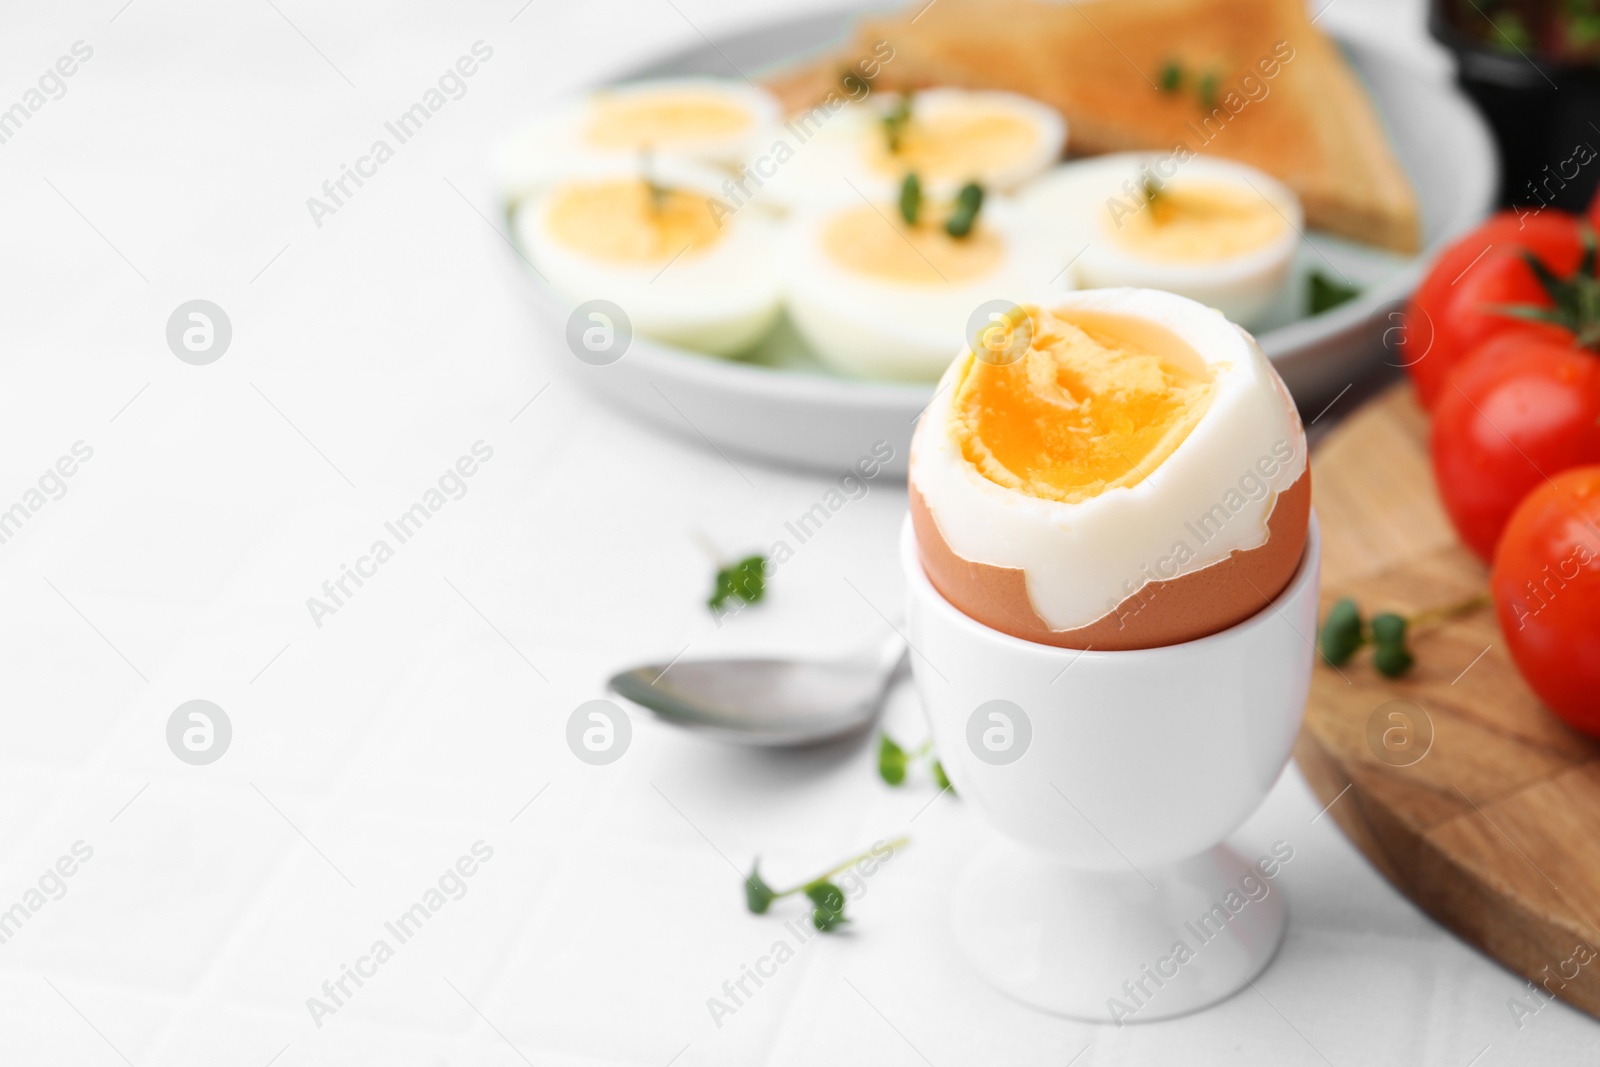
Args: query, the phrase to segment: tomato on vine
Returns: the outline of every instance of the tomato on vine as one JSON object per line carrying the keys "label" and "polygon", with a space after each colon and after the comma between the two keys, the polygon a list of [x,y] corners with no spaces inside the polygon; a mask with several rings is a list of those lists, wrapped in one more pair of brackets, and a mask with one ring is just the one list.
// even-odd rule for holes
{"label": "tomato on vine", "polygon": [[1521,330],[1501,334],[1480,347],[1452,375],[1435,409],[1430,441],[1435,478],[1444,507],[1461,538],[1476,555],[1488,562],[1510,516],[1527,494],[1553,476],[1572,467],[1600,463],[1600,357],[1567,341],[1553,341],[1541,333]]}
{"label": "tomato on vine", "polygon": [[1547,706],[1572,727],[1600,737],[1600,466],[1585,466],[1557,474],[1530,493],[1513,514],[1495,555],[1491,576],[1491,589],[1503,635],[1520,673]]}
{"label": "tomato on vine", "polygon": [[[1502,332],[1527,327],[1528,320],[1506,310],[1511,305],[1544,312],[1556,308],[1556,300],[1545,283],[1546,276],[1559,280],[1579,270],[1583,263],[1586,223],[1572,215],[1552,211],[1519,216],[1509,211],[1498,214],[1444,251],[1408,302],[1396,352],[1411,378],[1424,407],[1433,408],[1444,389],[1449,373],[1462,363],[1475,348]],[[1563,324],[1543,324],[1539,328],[1551,341],[1568,337]]]}

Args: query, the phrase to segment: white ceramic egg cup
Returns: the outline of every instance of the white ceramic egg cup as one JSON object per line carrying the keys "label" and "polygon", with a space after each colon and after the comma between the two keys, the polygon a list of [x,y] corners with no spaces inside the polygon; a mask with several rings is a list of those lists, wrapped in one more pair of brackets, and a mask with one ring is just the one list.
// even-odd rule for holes
{"label": "white ceramic egg cup", "polygon": [[932,587],[920,564],[909,520],[902,531],[901,552],[908,585],[908,627],[915,677],[939,755],[957,794],[1001,833],[973,862],[955,888],[952,919],[957,942],[985,980],[1024,1004],[1077,1019],[1118,1023],[1166,1018],[1198,1010],[1235,994],[1268,965],[1287,923],[1281,889],[1221,841],[1258,808],[1288,760],[1308,696],[1317,623],[1320,535],[1313,514],[1301,567],[1272,605],[1230,629],[1188,643],[1137,651],[1074,651],[1021,640],[984,626],[954,608]]}

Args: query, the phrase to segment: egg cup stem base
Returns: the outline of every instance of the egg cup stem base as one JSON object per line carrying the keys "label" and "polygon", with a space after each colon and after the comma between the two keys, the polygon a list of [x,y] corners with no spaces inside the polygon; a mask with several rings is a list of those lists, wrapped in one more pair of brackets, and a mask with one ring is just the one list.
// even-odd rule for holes
{"label": "egg cup stem base", "polygon": [[1210,1006],[1240,991],[1267,967],[1282,940],[1287,920],[1281,889],[1266,882],[1232,849],[1223,844],[1175,864],[1108,871],[1076,869],[1045,853],[1006,839],[990,844],[958,881],[953,895],[952,922],[956,942],[983,978],[1008,996],[1034,1008],[1080,1020],[1122,1025],[1183,1015]]}

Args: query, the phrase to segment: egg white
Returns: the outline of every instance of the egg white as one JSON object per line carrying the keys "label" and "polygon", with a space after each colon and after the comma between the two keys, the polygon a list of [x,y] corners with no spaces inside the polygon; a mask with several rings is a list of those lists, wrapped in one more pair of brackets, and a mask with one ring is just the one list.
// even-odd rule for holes
{"label": "egg white", "polygon": [[[647,80],[607,87],[554,103],[499,145],[493,165],[504,200],[511,203],[544,187],[565,174],[601,163],[635,163],[645,147],[657,158],[684,160],[719,167],[732,167],[750,156],[755,139],[777,122],[782,109],[769,93],[741,81],[704,77]],[[594,116],[596,103],[603,99],[675,94],[687,91],[714,96],[746,112],[750,120],[742,130],[724,135],[670,141],[664,140],[618,149],[601,148],[587,142],[586,133]]]}
{"label": "egg white", "polygon": [[[548,213],[553,198],[567,183],[640,176],[638,166],[596,164],[573,174],[522,204],[514,215],[514,231],[531,264],[570,306],[596,298],[612,301],[624,310],[637,334],[709,354],[732,356],[748,349],[770,330],[781,309],[781,290],[774,260],[778,224],[770,213],[753,206],[722,217],[719,238],[708,248],[646,264],[618,263],[597,258],[564,243],[551,232]],[[655,182],[711,198],[718,196],[722,174],[665,159],[653,168]]]}
{"label": "egg white", "polygon": [[[883,119],[900,100],[897,94],[879,93],[853,103],[842,98],[834,111],[824,104],[792,116],[757,139],[755,153],[740,172],[759,199],[793,208],[864,195],[875,200],[895,197],[905,176],[903,171],[882,172],[871,163],[873,149],[885,142]],[[1032,98],[1008,92],[939,88],[917,92],[912,99],[912,122],[934,120],[958,110],[976,108],[1023,119],[1033,130],[1033,143],[1022,156],[1012,160],[996,160],[975,147],[968,165],[952,176],[918,175],[925,193],[941,197],[953,196],[969,180],[982,184],[988,192],[1010,192],[1043,173],[1062,157],[1068,130],[1059,112]],[[792,150],[792,157],[774,168],[770,163],[780,142]],[[757,170],[774,170],[768,177]]]}
{"label": "egg white", "polygon": [[[1073,262],[1078,284],[1085,288],[1129,286],[1163,290],[1185,296],[1215,308],[1246,327],[1255,326],[1283,295],[1304,226],[1303,209],[1292,191],[1272,177],[1243,164],[1199,155],[1179,163],[1175,157],[1148,153],[1123,153],[1065,163],[1032,183],[1017,196],[1018,207],[1078,258]],[[1277,237],[1264,246],[1238,255],[1201,262],[1179,262],[1142,257],[1108,235],[1120,212],[1139,205],[1141,175],[1147,169],[1166,189],[1181,189],[1186,182],[1227,185],[1264,198],[1285,223]]]}
{"label": "egg white", "polygon": [[[1041,292],[1070,288],[1062,260],[1048,241],[1026,223],[1003,197],[985,198],[977,223],[1000,238],[1003,254],[993,270],[980,277],[954,282],[911,283],[859,274],[837,263],[822,245],[825,226],[840,213],[861,207],[861,199],[801,211],[788,221],[779,251],[789,318],[821,360],[849,375],[892,380],[933,381],[950,362],[951,354],[966,346],[969,320],[983,303],[1000,299],[1014,304]],[[894,225],[896,207],[891,203],[876,204],[886,226]],[[926,209],[943,213],[946,207],[929,198]]]}
{"label": "egg white", "polygon": [[[1040,301],[1043,308],[1100,312],[1144,320],[1169,329],[1198,353],[1213,372],[1214,390],[1208,408],[1186,438],[1152,473],[1134,485],[1117,487],[1076,503],[1044,499],[990,482],[966,458],[949,428],[965,353],[952,364],[915,431],[910,460],[910,484],[921,493],[945,541],[957,555],[972,562],[1023,571],[1032,608],[1051,629],[1065,631],[1093,624],[1143,587],[1181,540],[1191,548],[1194,557],[1166,579],[1188,574],[1265,543],[1276,495],[1290,488],[1306,469],[1307,449],[1298,411],[1256,341],[1214,309],[1166,292],[1123,288],[1078,291]],[[1262,499],[1248,499],[1211,539],[1202,542],[1185,526],[1228,498],[1251,471],[1267,485]],[[1273,476],[1264,476],[1263,457]]]}

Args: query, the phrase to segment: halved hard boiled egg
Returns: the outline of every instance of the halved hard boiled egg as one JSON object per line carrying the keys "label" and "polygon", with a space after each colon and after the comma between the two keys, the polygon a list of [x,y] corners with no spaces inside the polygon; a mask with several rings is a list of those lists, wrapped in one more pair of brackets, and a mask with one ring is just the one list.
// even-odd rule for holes
{"label": "halved hard boiled egg", "polygon": [[721,174],[660,160],[647,174],[628,166],[598,167],[560,180],[516,211],[515,232],[531,263],[571,305],[602,298],[621,306],[637,333],[712,354],[731,355],[747,349],[769,330],[780,311],[780,289],[773,259],[776,222],[759,207],[724,214],[716,200]]}
{"label": "halved hard boiled egg", "polygon": [[1309,521],[1310,494],[1306,441],[1296,407],[1254,339],[1215,310],[1170,293],[1132,288],[1072,292],[1026,308],[1028,345],[1015,359],[996,360],[965,352],[950,366],[915,432],[910,459],[910,509],[922,563],[933,585],[952,605],[983,624],[1022,639],[1069,648],[1134,649],[1180,643],[1215,633],[1266,609],[1299,568]]}
{"label": "halved hard boiled egg", "polygon": [[1079,284],[1084,287],[1136,286],[1167,290],[1213,306],[1235,321],[1251,327],[1282,297],[1305,222],[1297,197],[1278,180],[1243,164],[1208,157],[1126,153],[1066,163],[1025,189],[1017,203],[1073,255]]}
{"label": "halved hard boiled egg", "polygon": [[1066,287],[1064,260],[999,197],[986,198],[969,233],[955,237],[947,230],[955,205],[930,197],[923,203],[915,224],[908,223],[895,204],[857,199],[800,213],[790,220],[780,253],[789,316],[802,336],[825,362],[851,375],[886,379],[932,381],[949,362],[951,354],[969,343],[969,322],[989,304],[1004,304],[1028,294]]}
{"label": "halved hard boiled egg", "polygon": [[600,161],[630,162],[647,153],[659,157],[689,160],[717,166],[733,166],[749,156],[756,135],[776,122],[781,111],[774,97],[744,82],[710,78],[682,78],[642,81],[605,88],[557,104],[501,144],[496,164],[502,191],[510,202],[519,198],[574,168]]}
{"label": "halved hard boiled egg", "polygon": [[997,192],[1009,192],[1041,174],[1060,159],[1065,146],[1066,124],[1059,112],[1031,98],[1007,92],[938,88],[907,95],[879,94],[854,103],[837,100],[791,116],[769,136],[758,140],[756,156],[743,176],[765,174],[763,166],[782,144],[785,160],[771,167],[770,181],[762,180],[761,198],[794,206],[861,194],[875,200],[893,198],[907,173],[915,171],[929,195],[950,196],[970,181]]}

